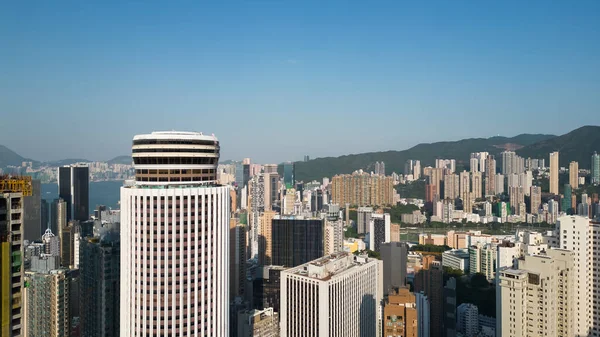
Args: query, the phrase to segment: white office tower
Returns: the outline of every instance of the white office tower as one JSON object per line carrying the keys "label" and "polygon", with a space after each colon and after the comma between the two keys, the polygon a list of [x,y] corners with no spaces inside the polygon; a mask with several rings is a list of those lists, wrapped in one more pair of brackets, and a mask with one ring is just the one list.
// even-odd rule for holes
{"label": "white office tower", "polygon": [[430,309],[428,297],[423,292],[414,293],[416,298],[417,318],[417,324],[418,332],[417,337],[430,337]]}
{"label": "white office tower", "polygon": [[380,247],[382,243],[389,242],[391,241],[391,221],[390,214],[388,213],[381,214],[377,213],[373,213],[370,220],[369,241],[369,249],[373,251],[380,252]]}
{"label": "white office tower", "polygon": [[132,150],[135,172],[135,181],[128,181],[121,189],[121,254],[120,337],[172,336],[229,336],[229,272],[229,225],[230,203],[229,187],[217,185],[217,168],[219,156],[219,141],[213,136],[206,136],[201,133],[172,131],[134,136]]}
{"label": "white office tower", "polygon": [[378,331],[378,315],[382,294],[381,261],[344,252],[339,252],[281,272],[280,297],[280,337],[343,337],[376,336]]}
{"label": "white office tower", "polygon": [[560,248],[574,251],[575,255],[574,271],[575,269],[575,289],[578,289],[574,294],[575,316],[574,323],[576,330],[574,335],[579,336],[596,336],[600,335],[600,299],[595,288],[600,282],[600,269],[594,265],[598,256],[597,250],[600,248],[600,223],[596,222],[592,222],[587,218],[579,216],[564,216],[557,219],[557,225],[560,235]]}
{"label": "white office tower", "polygon": [[587,332],[583,334],[577,332],[578,326],[574,318],[577,307],[575,297],[578,290],[576,286],[577,277],[573,269],[575,254],[569,250],[557,249],[547,250],[546,255],[527,255],[523,258],[518,260],[518,269],[500,269],[499,274],[499,282],[496,289],[496,321],[496,335],[504,337],[539,336],[554,336],[559,337],[588,336]]}

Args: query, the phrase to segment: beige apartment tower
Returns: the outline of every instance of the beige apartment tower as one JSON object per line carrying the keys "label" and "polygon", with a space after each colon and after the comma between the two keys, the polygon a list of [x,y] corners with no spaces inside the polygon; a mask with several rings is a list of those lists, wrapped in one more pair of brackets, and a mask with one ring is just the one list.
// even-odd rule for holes
{"label": "beige apartment tower", "polygon": [[559,194],[559,152],[558,151],[550,153],[550,170],[549,191],[551,193],[557,195]]}
{"label": "beige apartment tower", "polygon": [[575,316],[576,303],[574,297],[576,291],[576,276],[573,268],[575,257],[574,253],[568,250],[558,249],[550,249],[543,255],[528,255],[518,260],[518,269],[502,269],[498,272],[499,276],[496,291],[497,302],[496,335],[505,337],[538,336],[555,336],[559,337],[588,336],[576,333]]}
{"label": "beige apartment tower", "polygon": [[578,162],[574,161],[571,161],[569,165],[569,183],[573,189],[575,189],[579,188],[579,174],[578,176],[579,171],[579,167]]}

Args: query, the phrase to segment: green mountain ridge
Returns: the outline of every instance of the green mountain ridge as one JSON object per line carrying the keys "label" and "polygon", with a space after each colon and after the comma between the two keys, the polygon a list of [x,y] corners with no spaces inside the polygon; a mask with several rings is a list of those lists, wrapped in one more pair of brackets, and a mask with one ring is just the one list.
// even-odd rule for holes
{"label": "green mountain ridge", "polygon": [[[584,126],[561,136],[541,134],[523,134],[512,137],[504,137],[498,136],[487,138],[474,138],[425,144],[419,144],[406,150],[397,151],[374,152],[333,157],[316,158],[307,162],[296,162],[296,179],[306,181],[319,180],[325,177],[331,177],[337,174],[347,174],[359,169],[370,171],[374,170],[374,162],[379,161],[384,161],[386,166],[386,173],[403,173],[405,162],[410,159],[420,160],[422,167],[434,165],[437,158],[456,159],[457,163],[457,169],[468,168],[470,153],[477,152],[487,152],[498,157],[503,150],[502,145],[511,144],[521,146],[515,152],[524,157],[545,159],[547,167],[549,163],[549,153],[558,150],[562,152],[559,157],[561,166],[568,166],[569,161],[578,160],[580,168],[589,168],[591,154],[596,150],[600,152],[600,126]],[[496,157],[499,166],[502,160]]]}

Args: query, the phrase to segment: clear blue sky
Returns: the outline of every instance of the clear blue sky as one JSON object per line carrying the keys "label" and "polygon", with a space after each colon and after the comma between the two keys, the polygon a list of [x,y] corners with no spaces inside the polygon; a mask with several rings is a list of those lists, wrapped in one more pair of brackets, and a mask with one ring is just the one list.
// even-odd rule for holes
{"label": "clear blue sky", "polygon": [[422,142],[525,133],[564,133],[585,124],[600,124],[600,1],[440,1],[419,5],[396,1],[270,1],[231,2],[185,1],[126,3],[122,1],[5,1],[0,6],[0,143],[29,158],[47,160],[74,157],[101,160],[128,153],[133,134],[166,129],[194,130],[217,134],[222,143],[222,159],[252,158],[260,163],[299,159],[306,153],[313,157],[406,148]]}

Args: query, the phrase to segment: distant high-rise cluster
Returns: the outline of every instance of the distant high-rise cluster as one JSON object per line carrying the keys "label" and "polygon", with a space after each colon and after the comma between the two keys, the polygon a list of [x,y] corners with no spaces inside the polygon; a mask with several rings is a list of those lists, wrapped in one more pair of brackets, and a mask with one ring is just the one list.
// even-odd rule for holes
{"label": "distant high-rise cluster", "polygon": [[421,174],[421,164],[419,160],[408,160],[405,164],[404,172],[405,176],[412,176],[413,181],[414,180],[418,180],[420,178]]}
{"label": "distant high-rise cluster", "polygon": [[435,166],[435,168],[438,168],[447,169],[447,172],[452,173],[456,172],[456,160],[454,159],[436,159]]}
{"label": "distant high-rise cluster", "polygon": [[375,175],[380,175],[385,176],[385,164],[382,160],[382,162],[375,162],[374,167],[374,171]]}
{"label": "distant high-rise cluster", "polygon": [[337,175],[333,177],[331,185],[332,202],[341,205],[347,204],[360,206],[381,205],[392,205],[394,202],[394,187],[393,178],[390,176],[372,175],[361,171],[357,171],[351,174]]}

